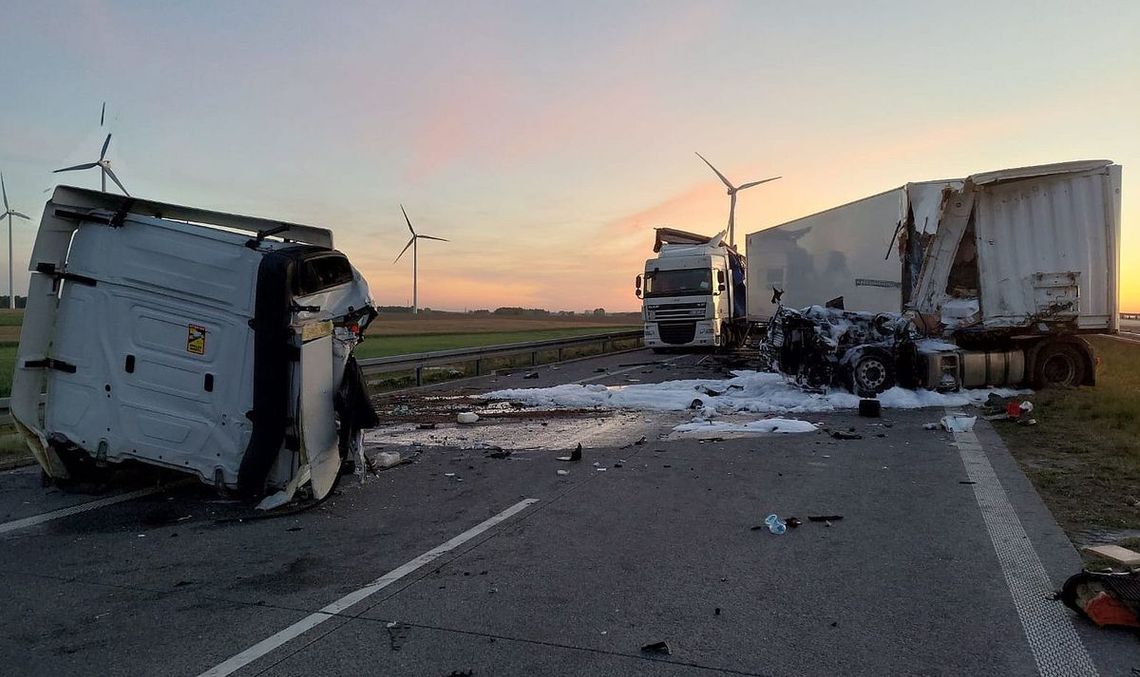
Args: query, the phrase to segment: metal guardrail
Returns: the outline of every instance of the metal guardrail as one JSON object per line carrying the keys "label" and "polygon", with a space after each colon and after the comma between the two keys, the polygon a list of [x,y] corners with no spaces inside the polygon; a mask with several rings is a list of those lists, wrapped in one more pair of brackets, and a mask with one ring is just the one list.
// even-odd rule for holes
{"label": "metal guardrail", "polygon": [[615,341],[630,340],[642,341],[643,331],[639,329],[629,331],[560,338],[521,343],[438,351],[378,358],[369,358],[358,361],[366,376],[372,376],[390,372],[415,371],[416,385],[423,385],[423,372],[425,368],[471,362],[475,362],[475,375],[484,374],[484,360],[530,354],[532,366],[539,364],[538,355],[544,352],[557,352],[557,361],[563,361],[565,349],[600,344],[603,353],[612,350]]}
{"label": "metal guardrail", "polygon": [[[429,367],[474,362],[476,376],[483,373],[484,360],[530,354],[532,365],[537,365],[539,353],[557,351],[557,361],[563,361],[565,349],[601,344],[603,354],[612,350],[615,341],[637,340],[640,345],[643,334],[641,329],[626,331],[551,339],[522,343],[466,348],[365,359],[359,361],[366,377],[395,372],[415,371],[416,385],[423,385],[423,370]],[[0,398],[0,425],[12,424],[9,398]]]}
{"label": "metal guardrail", "polygon": [[1140,313],[1120,313],[1119,315],[1120,319],[1129,320],[1140,320]]}

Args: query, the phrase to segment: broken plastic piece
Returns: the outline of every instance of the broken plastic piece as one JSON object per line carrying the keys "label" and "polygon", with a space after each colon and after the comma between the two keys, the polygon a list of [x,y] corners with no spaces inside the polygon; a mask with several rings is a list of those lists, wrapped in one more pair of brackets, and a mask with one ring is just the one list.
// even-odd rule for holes
{"label": "broken plastic piece", "polygon": [[655,653],[667,655],[673,655],[670,647],[666,641],[659,641],[642,646],[640,651],[648,653]]}
{"label": "broken plastic piece", "polygon": [[815,516],[809,516],[808,520],[812,522],[820,522],[837,521],[843,519],[843,515],[819,515]]}
{"label": "broken plastic piece", "polygon": [[560,469],[556,471],[556,474],[560,476],[565,476],[569,474],[569,470]]}
{"label": "broken plastic piece", "polygon": [[949,432],[956,433],[960,433],[971,432],[976,422],[977,416],[968,416],[961,414],[952,414],[943,417],[940,421],[941,426]]}

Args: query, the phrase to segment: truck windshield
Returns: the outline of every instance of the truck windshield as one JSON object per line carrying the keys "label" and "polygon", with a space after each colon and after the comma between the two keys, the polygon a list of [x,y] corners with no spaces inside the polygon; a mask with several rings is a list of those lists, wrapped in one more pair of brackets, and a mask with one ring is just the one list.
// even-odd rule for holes
{"label": "truck windshield", "polygon": [[676,296],[681,295],[707,294],[711,291],[711,269],[698,269],[659,270],[646,273],[644,297]]}

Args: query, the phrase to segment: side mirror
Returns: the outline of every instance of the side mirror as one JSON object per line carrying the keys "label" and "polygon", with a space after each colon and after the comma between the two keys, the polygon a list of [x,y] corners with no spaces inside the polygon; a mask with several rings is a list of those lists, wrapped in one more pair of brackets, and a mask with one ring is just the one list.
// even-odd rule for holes
{"label": "side mirror", "polygon": [[726,285],[723,281],[718,284],[718,291],[722,291],[722,292],[726,290]]}
{"label": "side mirror", "polygon": [[720,285],[722,289],[726,281],[725,272],[722,270],[717,270],[717,280]]}
{"label": "side mirror", "polygon": [[635,284],[636,288],[635,290],[635,294],[638,298],[642,297],[642,275],[637,275],[635,279]]}

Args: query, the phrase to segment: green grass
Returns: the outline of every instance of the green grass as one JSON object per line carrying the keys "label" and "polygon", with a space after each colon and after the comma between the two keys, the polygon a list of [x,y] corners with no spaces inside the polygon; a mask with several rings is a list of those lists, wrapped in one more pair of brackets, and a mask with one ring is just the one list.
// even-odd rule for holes
{"label": "green grass", "polygon": [[15,362],[17,349],[17,344],[13,343],[2,343],[0,346],[0,397],[9,397]]}
{"label": "green grass", "polygon": [[637,327],[588,327],[508,332],[436,334],[416,336],[369,336],[357,349],[355,353],[359,359],[463,348],[526,342],[549,339],[614,332]]}
{"label": "green grass", "polygon": [[0,309],[0,326],[21,326],[24,312],[23,310],[16,310]]}
{"label": "green grass", "polygon": [[1115,540],[1111,535],[1140,529],[1140,346],[1100,337],[1091,337],[1099,359],[1097,387],[1043,390],[1034,395],[1036,426],[1023,427],[1008,423],[995,423],[995,427],[1071,540],[1078,545]]}

